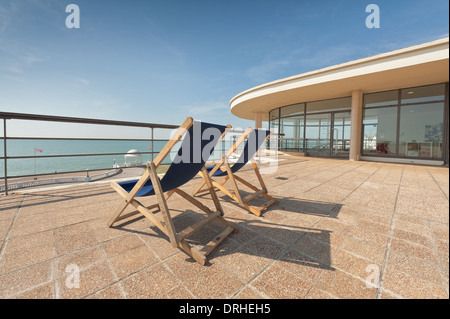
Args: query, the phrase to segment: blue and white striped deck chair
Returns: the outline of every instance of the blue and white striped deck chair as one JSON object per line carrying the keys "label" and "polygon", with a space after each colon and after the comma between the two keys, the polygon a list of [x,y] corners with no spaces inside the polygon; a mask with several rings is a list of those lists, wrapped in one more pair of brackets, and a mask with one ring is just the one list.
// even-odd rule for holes
{"label": "blue and white striped deck chair", "polygon": [[[267,188],[263,180],[256,163],[254,157],[263,144],[272,132],[264,129],[256,129],[248,128],[227,152],[223,157],[221,162],[217,163],[215,166],[207,167],[208,174],[214,186],[219,190],[223,192],[239,204],[259,217],[264,210],[275,204],[278,204],[278,200],[269,195]],[[237,174],[250,160],[255,173],[260,184],[260,189],[237,175]],[[244,147],[237,161],[231,167],[229,163],[229,158],[244,141],[245,143]],[[256,206],[247,204],[253,199],[261,196],[265,197],[266,201],[263,206]],[[254,192],[242,198],[238,182],[242,183]],[[202,190],[207,183],[205,178],[202,183],[195,189],[193,196],[203,194],[208,190]],[[233,187],[234,193],[224,187],[224,183],[230,181]],[[216,178],[224,177],[221,181],[217,183]]]}
{"label": "blue and white striped deck chair", "polygon": [[[116,211],[108,222],[109,228],[118,221],[140,213],[147,218],[164,233],[168,236],[173,247],[179,247],[203,266],[206,262],[206,256],[230,234],[238,228],[223,218],[224,213],[208,175],[205,164],[217,143],[231,126],[225,126],[195,121],[190,117],[188,117],[153,161],[147,164],[147,169],[140,179],[118,183],[114,182],[110,184],[125,200]],[[207,217],[179,232],[175,229],[167,203],[168,198],[175,193],[193,204],[207,214]],[[201,170],[205,178],[216,209],[214,212],[180,188],[198,174]],[[223,231],[201,249],[190,245],[186,239],[214,220],[218,221],[226,227]],[[185,136],[176,155],[164,176],[160,179],[156,173],[156,169],[170,153],[173,147]],[[157,204],[146,207],[139,202],[137,197],[156,195]],[[150,209],[159,208],[163,216],[163,220],[158,219]],[[134,206],[137,210],[130,213],[122,214],[128,205]]]}

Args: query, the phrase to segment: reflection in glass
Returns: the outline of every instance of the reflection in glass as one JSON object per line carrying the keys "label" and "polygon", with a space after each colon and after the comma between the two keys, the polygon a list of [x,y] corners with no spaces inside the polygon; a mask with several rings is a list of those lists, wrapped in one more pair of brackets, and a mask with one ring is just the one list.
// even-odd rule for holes
{"label": "reflection in glass", "polygon": [[364,107],[372,107],[383,106],[398,105],[398,90],[393,90],[395,91],[390,91],[375,93],[365,94],[364,97]]}
{"label": "reflection in glass", "polygon": [[281,119],[281,133],[285,135],[281,137],[283,142],[280,147],[286,150],[293,151],[303,152],[303,143],[304,121],[304,116],[298,116],[294,117],[285,118]]}
{"label": "reflection in glass", "polygon": [[351,97],[344,97],[346,98],[341,98],[326,100],[307,103],[307,113],[315,113],[319,112],[330,111],[349,110],[351,107]]}
{"label": "reflection in glass", "polygon": [[443,131],[444,127],[443,121],[444,103],[434,103],[428,104],[402,106],[400,110],[400,124],[399,147],[399,156],[427,158],[441,158],[442,152]]}
{"label": "reflection in glass", "polygon": [[282,118],[284,116],[299,115],[299,114],[303,115],[304,113],[305,108],[305,104],[303,103],[299,104],[298,104],[282,107],[281,110],[281,114]]}
{"label": "reflection in glass", "polygon": [[384,107],[386,108],[366,109],[363,116],[363,153],[373,155],[379,155],[384,156],[395,155],[396,151],[397,120],[397,107]]}
{"label": "reflection in glass", "polygon": [[340,112],[334,113],[333,132],[333,151],[335,155],[342,155],[349,154],[350,146],[351,122],[351,112]]}
{"label": "reflection in glass", "polygon": [[410,88],[401,90],[401,103],[403,104],[416,103],[420,103],[436,101],[444,101],[445,97],[445,84],[439,84],[437,85],[433,85],[421,87]]}
{"label": "reflection in glass", "polygon": [[279,148],[279,144],[278,142],[279,136],[277,135],[275,135],[279,133],[279,119],[277,119],[269,121],[269,126],[270,130],[275,133],[270,136],[269,143],[270,148],[274,147],[275,148]]}
{"label": "reflection in glass", "polygon": [[306,120],[306,131],[305,135],[307,152],[313,153],[325,153],[329,154],[330,150],[330,142],[331,120],[331,113],[327,113],[323,114],[319,114],[307,115]]}
{"label": "reflection in glass", "polygon": [[279,119],[274,120],[270,121],[269,126],[270,124],[270,128],[273,132],[278,134],[279,132]]}
{"label": "reflection in glass", "polygon": [[279,118],[279,109],[276,109],[269,112],[269,120],[271,121]]}

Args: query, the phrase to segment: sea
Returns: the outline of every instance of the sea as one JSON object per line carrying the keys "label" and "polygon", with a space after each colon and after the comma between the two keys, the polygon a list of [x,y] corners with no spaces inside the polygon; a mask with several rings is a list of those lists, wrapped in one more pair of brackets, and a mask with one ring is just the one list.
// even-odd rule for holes
{"label": "sea", "polygon": [[[9,139],[7,142],[7,153],[8,157],[12,157],[31,156],[33,158],[17,159],[8,159],[7,164],[7,173],[8,177],[14,177],[43,174],[48,174],[62,172],[66,172],[114,168],[114,163],[124,167],[125,159],[124,155],[129,151],[134,149],[142,153],[142,162],[145,163],[153,160],[166,144],[168,140],[157,140],[153,141],[153,146],[151,141],[121,140],[63,140],[35,139],[31,140],[23,139]],[[211,159],[220,159],[221,149],[226,150],[231,147],[231,143],[222,140],[222,148],[216,146],[217,151],[213,153]],[[118,155],[86,156],[54,157],[44,157],[51,155],[107,154],[108,153],[118,153]],[[0,177],[5,177],[5,161],[0,159]],[[4,157],[4,150],[3,145],[0,145],[0,157]],[[168,164],[172,161],[169,155],[162,164]],[[177,148],[173,148],[174,155]],[[153,151],[153,154],[145,154]]]}

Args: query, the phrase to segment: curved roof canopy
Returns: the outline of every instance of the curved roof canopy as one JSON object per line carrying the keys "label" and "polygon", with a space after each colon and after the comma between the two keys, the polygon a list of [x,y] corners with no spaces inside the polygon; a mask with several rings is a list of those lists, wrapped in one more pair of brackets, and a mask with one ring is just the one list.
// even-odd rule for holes
{"label": "curved roof canopy", "polygon": [[449,37],[442,39],[349,62],[286,78],[264,84],[242,92],[231,99],[230,104],[232,114],[245,119],[255,119],[255,112],[263,112],[263,120],[268,121],[268,111],[279,107],[296,103],[351,96],[353,90],[360,90],[366,93],[418,86],[445,82],[449,82]]}

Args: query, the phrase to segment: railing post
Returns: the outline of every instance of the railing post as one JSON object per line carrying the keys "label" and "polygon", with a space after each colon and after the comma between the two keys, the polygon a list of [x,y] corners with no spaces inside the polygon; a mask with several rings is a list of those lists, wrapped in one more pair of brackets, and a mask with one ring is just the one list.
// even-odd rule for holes
{"label": "railing post", "polygon": [[6,197],[8,194],[8,184],[7,165],[7,142],[6,118],[3,119],[4,129],[4,169],[4,173],[5,193]]}
{"label": "railing post", "polygon": [[154,129],[152,126],[151,131],[152,136],[151,143],[152,147],[151,152],[151,160],[153,163],[154,157]]}

